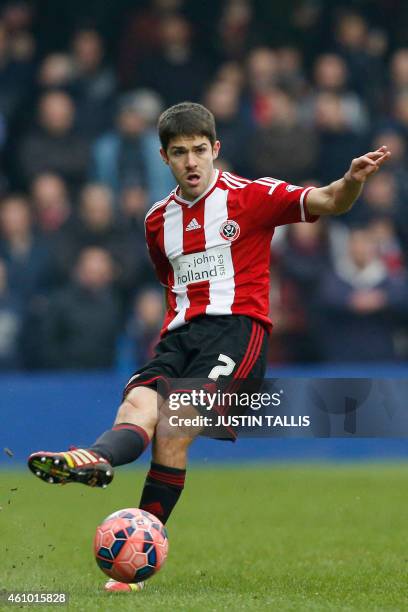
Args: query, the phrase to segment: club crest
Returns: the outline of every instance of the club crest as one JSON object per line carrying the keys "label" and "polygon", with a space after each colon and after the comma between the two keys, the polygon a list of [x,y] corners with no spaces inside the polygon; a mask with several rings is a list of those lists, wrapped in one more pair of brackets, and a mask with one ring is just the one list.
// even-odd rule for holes
{"label": "club crest", "polygon": [[232,220],[226,220],[220,227],[219,231],[222,238],[229,241],[234,241],[239,237],[240,233],[240,226],[236,221]]}

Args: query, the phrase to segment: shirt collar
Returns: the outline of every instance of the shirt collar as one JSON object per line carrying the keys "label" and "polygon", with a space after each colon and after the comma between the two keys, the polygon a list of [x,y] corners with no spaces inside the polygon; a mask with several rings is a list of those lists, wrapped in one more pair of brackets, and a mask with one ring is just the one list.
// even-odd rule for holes
{"label": "shirt collar", "polygon": [[176,202],[191,207],[203,198],[209,195],[209,194],[214,188],[218,180],[220,172],[218,169],[215,169],[215,173],[213,181],[210,184],[205,191],[194,200],[193,201],[187,200],[178,195],[178,192],[180,191],[180,187],[178,184],[174,192],[174,198]]}

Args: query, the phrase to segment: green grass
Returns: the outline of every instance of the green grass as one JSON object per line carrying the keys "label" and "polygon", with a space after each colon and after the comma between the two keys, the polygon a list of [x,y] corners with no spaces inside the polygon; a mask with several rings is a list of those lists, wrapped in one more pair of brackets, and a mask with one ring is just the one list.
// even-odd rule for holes
{"label": "green grass", "polygon": [[364,611],[407,610],[408,524],[406,511],[408,504],[407,467],[378,464],[360,467],[293,466],[279,467],[191,468],[188,473],[186,490],[169,524],[170,552],[166,567],[149,582],[142,593],[108,594],[100,590],[105,578],[92,559],[92,540],[96,524],[113,510],[137,504],[144,475],[142,471],[117,470],[116,479],[107,490],[90,490],[80,486],[54,487],[38,481],[27,472],[0,472],[0,549],[1,555],[0,588],[22,591],[67,591],[70,596],[70,609],[88,611],[206,611],[235,610]]}

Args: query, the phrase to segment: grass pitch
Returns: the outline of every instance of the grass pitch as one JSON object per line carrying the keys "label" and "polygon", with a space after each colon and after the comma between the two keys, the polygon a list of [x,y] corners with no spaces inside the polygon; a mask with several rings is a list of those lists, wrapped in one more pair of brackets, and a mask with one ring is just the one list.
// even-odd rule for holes
{"label": "grass pitch", "polygon": [[[364,611],[407,610],[408,526],[406,511],[408,505],[407,466],[378,465],[330,467],[318,465],[306,467],[248,466],[225,468],[189,468],[186,490],[169,524],[170,554],[166,565],[141,593],[109,594],[101,590],[105,578],[93,560],[92,541],[96,524],[114,510],[137,505],[145,471],[117,470],[114,482],[105,490],[90,490],[80,485],[50,486],[23,472],[0,472],[0,547],[1,555],[0,588],[17,591],[66,591],[70,597],[69,609],[85,611],[206,611],[235,610]],[[2,602],[0,609],[11,609]]]}

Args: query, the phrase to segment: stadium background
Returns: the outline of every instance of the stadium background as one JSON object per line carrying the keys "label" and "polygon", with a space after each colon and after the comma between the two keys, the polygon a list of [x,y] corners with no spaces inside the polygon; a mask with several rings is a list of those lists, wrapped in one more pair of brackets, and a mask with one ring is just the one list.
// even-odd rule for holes
{"label": "stadium background", "polygon": [[[294,3],[238,0],[198,3],[186,0],[118,1],[114,3],[39,1],[0,2],[0,387],[3,446],[13,448],[14,461],[22,461],[28,449],[52,441],[70,444],[79,422],[85,443],[109,422],[123,384],[133,368],[150,357],[162,318],[162,301],[144,248],[143,217],[150,205],[173,188],[172,178],[159,159],[155,125],[159,112],[168,105],[186,99],[204,102],[215,114],[222,145],[219,166],[248,177],[271,175],[296,183],[321,185],[341,176],[354,156],[385,143],[393,150],[392,161],[367,186],[351,214],[312,225],[300,224],[278,231],[272,249],[271,315],[275,325],[269,352],[270,376],[284,375],[325,376],[328,367],[347,376],[378,374],[394,367],[403,378],[408,357],[407,271],[408,225],[405,207],[408,190],[408,10],[404,0],[333,2],[301,0]],[[210,442],[198,442],[192,456],[199,458],[378,457],[379,442],[274,440],[273,445],[244,441],[233,449]],[[30,427],[16,424],[15,415],[34,405],[42,407]],[[381,455],[406,456],[405,443],[396,440],[381,444]],[[5,468],[14,462],[4,454],[0,461]]]}

